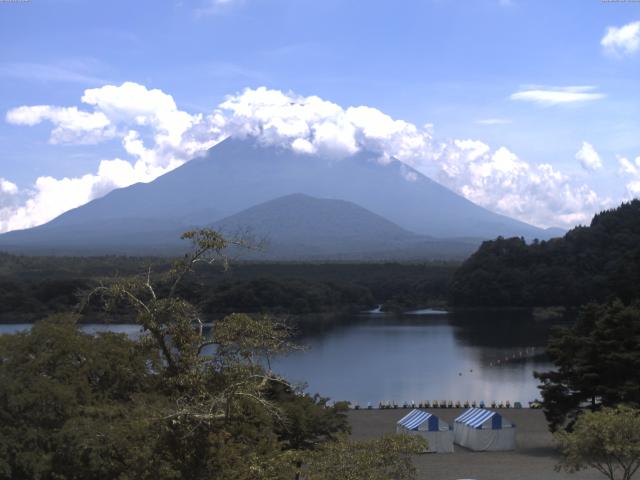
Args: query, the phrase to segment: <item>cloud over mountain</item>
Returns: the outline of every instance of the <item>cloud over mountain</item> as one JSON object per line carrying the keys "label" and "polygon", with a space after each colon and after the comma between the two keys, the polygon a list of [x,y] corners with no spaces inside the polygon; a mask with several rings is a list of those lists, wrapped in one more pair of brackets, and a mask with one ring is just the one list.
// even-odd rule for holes
{"label": "cloud over mountain", "polygon": [[[32,125],[49,121],[53,126],[50,138],[51,143],[91,143],[119,139],[122,146],[122,158],[101,160],[97,170],[80,177],[58,179],[48,176],[38,178],[34,185],[11,194],[11,202],[0,197],[0,231],[31,227],[43,223],[68,210],[103,195],[112,189],[152,180],[202,153],[228,136],[254,136],[265,144],[282,146],[304,153],[321,153],[336,160],[363,149],[377,154],[382,163],[394,157],[484,207],[538,225],[569,225],[587,220],[592,213],[602,207],[602,201],[595,192],[547,164],[531,164],[504,147],[494,149],[480,140],[436,140],[430,124],[422,127],[389,116],[377,109],[368,106],[344,107],[316,96],[305,96],[264,88],[248,89],[229,96],[208,115],[194,115],[179,109],[171,95],[130,81],[118,86],[111,85],[85,90],[81,100],[86,108],[41,105],[17,107],[7,112],[6,121],[20,125]],[[600,95],[585,91],[572,94]]]}

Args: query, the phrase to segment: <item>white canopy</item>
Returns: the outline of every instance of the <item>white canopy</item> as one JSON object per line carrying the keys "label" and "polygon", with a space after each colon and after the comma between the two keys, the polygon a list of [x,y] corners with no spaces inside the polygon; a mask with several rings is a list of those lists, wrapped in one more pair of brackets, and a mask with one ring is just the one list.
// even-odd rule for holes
{"label": "white canopy", "polygon": [[426,439],[428,443],[427,452],[448,453],[453,452],[453,432],[448,424],[429,412],[415,409],[399,420],[396,427],[396,432],[408,434],[419,435]]}
{"label": "white canopy", "polygon": [[470,408],[454,420],[454,439],[457,444],[475,451],[493,451],[512,450],[516,448],[516,432],[515,425],[503,418],[499,413],[489,410],[477,408]]}

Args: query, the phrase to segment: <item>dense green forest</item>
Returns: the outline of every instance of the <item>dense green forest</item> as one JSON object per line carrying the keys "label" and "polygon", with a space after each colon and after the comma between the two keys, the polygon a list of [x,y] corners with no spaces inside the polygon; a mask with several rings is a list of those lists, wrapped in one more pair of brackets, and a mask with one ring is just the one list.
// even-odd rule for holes
{"label": "dense green forest", "polygon": [[[299,315],[356,311],[382,304],[392,310],[444,303],[447,290],[457,264],[432,262],[416,264],[384,263],[235,263],[227,270],[218,265],[198,265],[198,275],[184,281],[180,288],[180,294],[199,307],[206,318],[214,319],[232,312],[267,313]],[[151,270],[152,275],[160,278],[159,288],[166,288],[160,277],[170,269],[171,260],[166,258],[106,256],[100,257],[43,257],[0,254],[0,322],[33,321],[52,313],[74,310],[81,295],[110,277],[124,277]],[[91,305],[84,311],[86,320],[101,320],[105,317],[98,305]],[[118,311],[120,320],[128,320],[127,310]]]}
{"label": "dense green forest", "polygon": [[486,242],[455,272],[449,295],[451,303],[458,306],[550,306],[554,305],[577,306],[593,301],[601,302],[613,297],[619,298],[626,303],[640,296],[640,201],[634,200],[618,207],[595,215],[590,225],[575,228],[561,238],[527,244],[523,238],[500,238]]}

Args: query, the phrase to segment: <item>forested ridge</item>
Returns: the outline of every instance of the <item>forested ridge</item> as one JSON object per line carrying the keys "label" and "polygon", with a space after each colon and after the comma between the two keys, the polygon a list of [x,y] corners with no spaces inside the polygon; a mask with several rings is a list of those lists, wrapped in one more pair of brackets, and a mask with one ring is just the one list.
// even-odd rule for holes
{"label": "forested ridge", "polygon": [[[198,267],[198,275],[183,282],[180,286],[180,294],[199,307],[205,318],[212,319],[231,312],[266,313],[299,315],[358,311],[383,303],[389,309],[400,309],[430,304],[439,304],[445,302],[448,287],[457,264],[436,262],[428,263],[235,263],[226,271],[220,267],[204,265]],[[98,257],[47,257],[19,256],[0,253],[0,322],[37,321],[49,314],[73,310],[84,292],[98,285],[107,278],[128,276],[151,270],[152,276],[161,275],[170,268],[171,261],[167,258],[106,256]],[[100,307],[85,309],[85,321],[101,321],[105,316]],[[130,321],[126,311],[122,310],[109,321]],[[167,288],[160,279],[159,288]]]}
{"label": "forested ridge", "polygon": [[522,238],[500,238],[486,242],[455,272],[449,294],[450,303],[460,306],[550,306],[554,305],[577,306],[593,301],[601,302],[616,296],[625,302],[640,297],[640,200],[635,200],[595,215],[590,225],[575,227],[563,237],[544,241],[535,241],[529,244]]}

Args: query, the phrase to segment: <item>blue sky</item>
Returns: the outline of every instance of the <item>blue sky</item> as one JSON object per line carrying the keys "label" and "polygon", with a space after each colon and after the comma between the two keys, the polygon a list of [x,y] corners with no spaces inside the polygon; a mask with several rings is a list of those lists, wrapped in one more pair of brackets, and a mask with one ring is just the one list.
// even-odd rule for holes
{"label": "blue sky", "polygon": [[[640,3],[591,0],[423,0],[419,1],[269,0],[118,1],[34,0],[22,3],[0,3],[0,143],[0,182],[0,231],[36,224],[132,180],[146,180],[189,159],[183,150],[175,158],[150,161],[160,168],[142,177],[105,181],[93,178],[89,191],[72,180],[97,174],[101,161],[119,159],[134,164],[143,157],[122,145],[131,128],[115,110],[81,101],[85,90],[130,82],[172,97],[178,111],[208,116],[229,96],[262,86],[301,98],[316,96],[342,107],[369,106],[424,130],[433,144],[419,154],[434,157],[424,162],[409,154],[406,161],[483,206],[541,225],[569,225],[586,221],[594,211],[640,194],[640,132],[640,25]],[[60,116],[10,116],[13,109],[38,105],[57,106],[95,113],[102,108],[115,130],[106,135],[57,139],[52,131],[61,124]],[[156,126],[146,131],[139,125],[135,128],[146,149],[159,153]],[[70,180],[68,195],[63,184],[55,184],[47,194],[37,182],[38,177]],[[472,140],[490,148],[474,147],[459,143]],[[466,159],[464,165],[454,163],[461,150]],[[394,156],[398,150],[386,145],[380,148]],[[59,195],[72,196],[54,208]],[[438,145],[449,143],[444,154]],[[549,164],[553,171],[537,168]]]}

